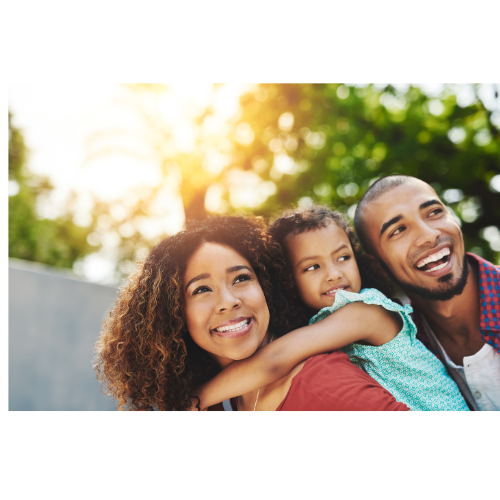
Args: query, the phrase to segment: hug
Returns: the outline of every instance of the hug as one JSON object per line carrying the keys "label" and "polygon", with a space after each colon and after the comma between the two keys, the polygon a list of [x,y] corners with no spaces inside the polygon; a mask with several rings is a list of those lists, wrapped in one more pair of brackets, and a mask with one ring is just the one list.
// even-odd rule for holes
{"label": "hug", "polygon": [[[500,268],[466,251],[460,227],[430,185],[413,177],[395,175],[379,179],[367,191],[357,206],[354,222],[356,236],[342,215],[321,206],[285,212],[267,227],[260,218],[228,216],[210,218],[162,240],[128,278],[106,320],[96,347],[95,367],[99,380],[117,401],[119,410],[164,410],[222,409],[221,402],[230,399],[233,410],[285,411],[326,410],[337,411],[500,410]],[[411,303],[402,306],[394,287],[407,296]]]}

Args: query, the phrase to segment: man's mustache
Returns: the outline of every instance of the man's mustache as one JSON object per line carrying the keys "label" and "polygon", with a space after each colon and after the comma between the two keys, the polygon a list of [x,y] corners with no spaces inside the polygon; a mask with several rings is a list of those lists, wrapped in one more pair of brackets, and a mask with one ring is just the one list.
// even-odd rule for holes
{"label": "man's mustache", "polygon": [[428,246],[419,248],[418,250],[414,252],[409,256],[409,260],[412,266],[418,262],[422,257],[424,255],[431,250],[440,246],[446,244],[450,245],[452,252],[456,243],[455,239],[450,236],[445,235],[439,236],[434,244],[429,244]]}

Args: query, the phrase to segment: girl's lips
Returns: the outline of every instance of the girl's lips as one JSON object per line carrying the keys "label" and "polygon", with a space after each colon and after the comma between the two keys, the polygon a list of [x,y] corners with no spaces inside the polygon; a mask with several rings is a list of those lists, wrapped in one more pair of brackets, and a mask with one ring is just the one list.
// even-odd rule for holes
{"label": "girl's lips", "polygon": [[[244,335],[250,331],[255,321],[254,318],[246,318],[250,320],[246,325],[241,328],[237,330],[229,330],[220,332],[215,329],[211,330],[211,333],[220,337],[227,338],[236,338],[240,337]],[[227,321],[223,326],[229,326]],[[237,324],[239,322],[232,322],[233,324]]]}
{"label": "girl's lips", "polygon": [[338,290],[347,290],[349,287],[346,285],[339,285],[341,286],[336,286],[332,287],[322,294],[329,296],[331,296],[335,295]]}

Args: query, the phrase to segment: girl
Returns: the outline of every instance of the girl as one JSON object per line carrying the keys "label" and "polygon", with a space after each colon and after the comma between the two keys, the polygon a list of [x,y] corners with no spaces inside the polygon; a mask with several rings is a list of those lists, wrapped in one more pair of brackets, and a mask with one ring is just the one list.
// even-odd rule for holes
{"label": "girl", "polygon": [[416,339],[416,328],[410,317],[411,305],[403,306],[391,301],[377,289],[361,287],[371,278],[366,270],[361,275],[356,258],[359,254],[353,233],[341,215],[324,207],[313,207],[287,213],[272,224],[269,231],[286,251],[298,294],[306,311],[313,315],[307,326],[294,331],[260,349],[249,358],[232,363],[213,379],[199,388],[196,394],[202,408],[259,388],[282,377],[301,361],[315,354],[341,349],[348,354],[352,362],[362,368],[400,401],[413,410],[469,410],[457,387],[447,373],[441,362]]}

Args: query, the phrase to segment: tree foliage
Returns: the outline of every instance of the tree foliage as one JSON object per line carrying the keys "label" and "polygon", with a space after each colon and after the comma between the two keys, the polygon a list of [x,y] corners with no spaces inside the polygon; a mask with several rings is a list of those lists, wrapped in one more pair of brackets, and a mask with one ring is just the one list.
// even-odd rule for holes
{"label": "tree foliage", "polygon": [[245,170],[257,171],[260,177],[275,184],[276,192],[252,212],[267,216],[284,207],[299,203],[321,202],[352,215],[354,206],[375,178],[396,173],[415,176],[433,185],[460,219],[467,246],[491,260],[497,261],[499,256],[481,236],[485,227],[498,226],[500,222],[500,194],[489,188],[489,181],[500,172],[500,152],[499,131],[491,120],[491,115],[479,98],[467,107],[459,106],[453,89],[447,86],[438,98],[431,98],[414,86],[403,93],[391,86],[378,90],[372,85],[361,87],[332,84],[262,85],[254,92],[243,96],[240,121],[249,125],[256,137],[251,144],[244,146],[235,141],[235,154]]}
{"label": "tree foliage", "polygon": [[9,195],[9,257],[35,261],[62,268],[71,268],[75,261],[90,252],[92,248],[87,241],[87,237],[93,228],[78,227],[72,220],[72,214],[70,209],[61,217],[52,220],[40,218],[37,212],[37,203],[49,195],[53,188],[48,179],[33,174],[26,168],[27,151],[21,131],[12,124],[12,118],[9,111],[9,183],[14,189]]}
{"label": "tree foliage", "polygon": [[415,176],[431,184],[454,212],[461,224],[468,249],[500,264],[500,194],[489,182],[500,173],[500,141],[498,122],[477,95],[477,86],[471,86],[477,97],[467,106],[458,105],[454,87],[446,85],[438,97],[430,97],[419,88],[410,86],[405,91],[391,86],[324,84],[261,84],[240,98],[240,111],[221,127],[215,108],[209,105],[194,118],[194,144],[190,150],[179,151],[175,143],[175,125],[166,123],[162,100],[169,86],[140,84],[127,86],[123,101],[142,125],[130,132],[102,129],[89,138],[89,157],[120,153],[146,160],[161,167],[162,181],[156,186],[139,186],[123,199],[107,202],[96,200],[92,212],[93,224],[85,228],[74,225],[70,203],[64,215],[54,220],[40,219],[36,206],[53,188],[47,180],[31,174],[26,167],[26,150],[20,131],[13,126],[9,115],[9,179],[18,185],[19,193],[9,197],[9,255],[68,268],[86,255],[108,247],[117,263],[117,277],[128,275],[134,263],[159,236],[146,229],[152,219],[167,221],[173,209],[163,202],[181,195],[187,222],[212,214],[249,212],[268,218],[287,207],[315,203],[326,204],[352,217],[356,204],[371,183],[379,177],[395,173]]}

